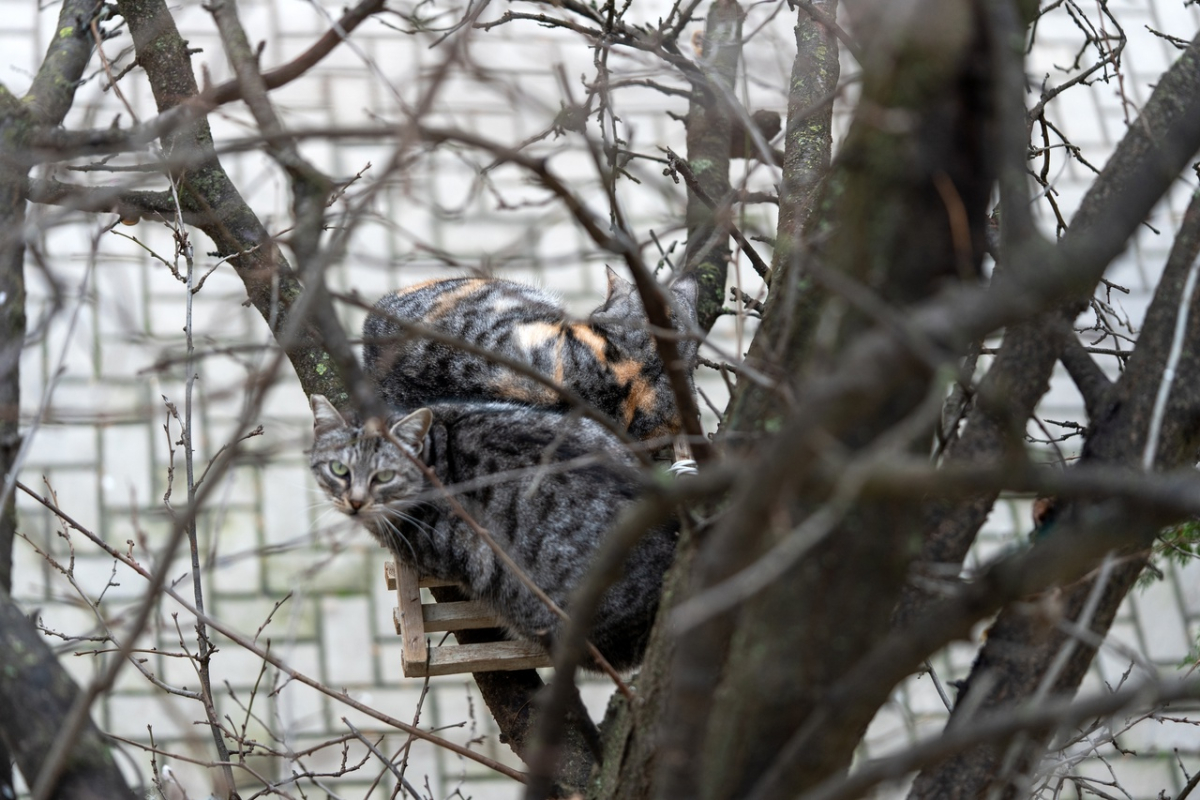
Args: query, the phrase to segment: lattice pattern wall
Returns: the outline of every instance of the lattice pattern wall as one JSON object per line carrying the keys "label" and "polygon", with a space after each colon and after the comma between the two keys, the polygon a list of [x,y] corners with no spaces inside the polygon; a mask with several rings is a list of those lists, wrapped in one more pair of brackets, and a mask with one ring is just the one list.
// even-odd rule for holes
{"label": "lattice pattern wall", "polygon": [[[167,231],[149,223],[100,234],[95,218],[35,207],[36,235],[27,264],[31,335],[23,360],[23,416],[34,431],[21,479],[38,494],[53,489],[61,506],[86,528],[143,559],[163,541],[172,522],[163,503],[174,446],[176,500],[183,497],[178,424],[171,420],[163,398],[183,410],[185,289],[147,250],[170,256],[173,246]],[[199,526],[209,613],[251,634],[271,618],[260,636],[293,667],[406,720],[420,711],[420,724],[511,763],[468,679],[403,680],[380,552],[361,534],[328,515],[307,473],[310,416],[302,393],[285,366],[254,415],[264,430],[221,483]],[[577,229],[512,167],[497,167],[484,187],[474,179],[479,156],[438,150],[390,170],[391,144],[354,135],[304,141],[304,153],[332,174],[380,181],[380,190],[330,283],[371,301],[384,291],[462,266],[480,266],[557,289],[581,312],[603,296],[603,266]],[[570,38],[530,25],[500,28],[473,38],[469,54],[478,72],[455,71],[441,89],[434,119],[515,143],[544,130],[559,110],[558,63],[572,80],[590,66],[591,53]],[[307,78],[272,94],[290,126],[319,130],[390,119],[428,83],[443,55],[429,41],[369,22]],[[268,332],[228,267],[219,267],[195,297],[194,322],[199,361],[195,408],[196,454],[201,465],[231,438],[246,413],[247,382],[275,358]],[[339,773],[344,759],[340,747],[303,752],[347,732],[342,716],[365,732],[382,731],[376,722],[270,669],[236,646],[225,646],[214,661],[223,712],[267,747],[296,753],[296,771]],[[43,507],[22,493],[18,499],[26,542],[18,543],[13,591],[53,634],[94,631],[95,615],[36,547],[72,569],[79,590],[113,613],[132,606],[145,582],[60,525]],[[1164,577],[1128,601],[1111,638],[1161,670],[1176,670],[1200,631],[1200,567],[1169,564]],[[211,746],[198,704],[166,696],[128,668],[115,689],[94,707],[97,723],[116,736],[146,743],[150,726],[158,747],[208,761]],[[1198,15],[1178,0],[1111,2],[1130,38],[1120,87],[1134,112],[1175,54],[1145,26],[1190,38]],[[1139,755],[1090,760],[1098,776],[1111,765],[1139,798],[1178,792],[1183,778],[1168,756],[1177,747],[1191,771],[1200,768],[1200,737],[1191,726],[1142,724],[1121,740]],[[306,48],[340,10],[338,3],[250,0],[240,4],[246,27],[266,44],[264,64],[281,63]],[[518,787],[475,764],[419,742],[411,747],[407,777],[434,797],[516,798]],[[0,0],[0,81],[19,94],[44,51],[58,10],[19,0]],[[1091,162],[1101,166],[1126,124],[1126,109],[1114,82],[1064,97],[1055,117]],[[1183,184],[1151,222],[1164,236],[1145,229],[1109,277],[1132,291],[1115,299],[1135,322],[1144,311],[1189,189]],[[767,27],[748,57],[747,106],[784,109],[792,46],[786,7],[762,6],[751,15]],[[941,726],[946,713],[928,677],[907,682],[876,721],[864,750],[872,756],[893,750]],[[656,178],[657,164],[634,161],[630,170],[654,181],[620,189],[628,215],[668,244],[678,238],[684,190]],[[191,620],[167,604],[144,640],[146,666],[169,685],[196,687],[189,661],[169,655],[195,643]],[[231,152],[223,159],[236,183],[273,231],[288,225],[286,187],[273,167],[258,154]],[[661,112],[684,105],[647,89],[623,89],[622,114],[633,144],[682,147],[682,128]],[[228,75],[219,42],[200,2],[177,4],[177,21],[216,81]],[[333,797],[357,798],[392,790],[396,781],[377,761],[342,776],[315,779]],[[981,558],[1017,540],[1028,528],[1028,502],[1012,500],[999,504],[976,555]],[[1074,58],[1079,39],[1068,21],[1043,29],[1030,64],[1037,77]],[[596,187],[588,154],[568,137],[535,145],[576,188]],[[91,78],[68,124],[99,126],[125,110]],[[1068,217],[1091,178],[1085,167],[1056,156],[1053,176],[1059,202]],[[1057,381],[1039,411],[1045,419],[1080,419],[1081,409],[1068,381]],[[250,132],[246,111],[234,104],[213,118],[217,140],[228,143]],[[192,798],[209,793],[213,772],[165,756]],[[954,646],[934,664],[943,682],[964,675],[974,649]],[[750,331],[730,316],[720,322],[718,340],[726,353],[744,352]],[[1100,658],[1094,680],[1117,680],[1130,659],[1114,646]],[[133,79],[122,86],[143,119],[154,112],[145,83]],[[63,658],[79,682],[93,677],[103,657]],[[146,786],[148,755],[128,745],[128,775]],[[585,699],[599,717],[610,688],[600,681],[585,687]],[[720,377],[706,371],[700,384],[718,408],[726,395]],[[771,213],[756,210],[742,225],[752,232],[773,233]],[[351,766],[370,755],[353,739],[346,746]],[[391,755],[405,738],[390,732],[378,747]],[[754,167],[750,187],[770,186],[767,168]],[[757,292],[753,273],[742,264],[735,279]],[[251,757],[251,766],[277,771],[279,759]],[[214,266],[196,233],[200,269]],[[187,560],[172,573],[188,593]],[[347,329],[358,330],[362,314],[346,310]],[[77,642],[62,642],[64,653],[85,649]],[[243,708],[257,685],[252,715]]]}

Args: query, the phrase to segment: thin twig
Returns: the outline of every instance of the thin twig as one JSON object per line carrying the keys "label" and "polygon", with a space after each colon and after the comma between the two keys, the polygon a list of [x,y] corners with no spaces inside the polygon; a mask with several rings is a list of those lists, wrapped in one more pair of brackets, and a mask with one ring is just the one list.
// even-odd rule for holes
{"label": "thin twig", "polygon": [[[290,667],[280,658],[271,653],[269,647],[261,646],[219,620],[207,615],[201,615],[187,599],[169,586],[163,586],[162,591],[211,628],[226,637],[245,650],[275,667],[290,678],[314,689],[331,698],[415,737],[439,746],[521,782],[525,781],[524,774],[472,750],[391,717],[356,700],[348,694],[330,688],[320,682]],[[55,504],[18,482],[19,488],[107,553],[153,584],[165,570],[152,573],[139,563],[113,547],[89,529],[82,525]],[[201,490],[201,501],[205,499]]]}
{"label": "thin twig", "polygon": [[381,760],[396,777],[399,785],[415,798],[420,798],[419,792],[411,785],[392,761],[388,758],[345,717],[341,717],[341,721],[349,728],[356,738],[364,744],[375,756]]}

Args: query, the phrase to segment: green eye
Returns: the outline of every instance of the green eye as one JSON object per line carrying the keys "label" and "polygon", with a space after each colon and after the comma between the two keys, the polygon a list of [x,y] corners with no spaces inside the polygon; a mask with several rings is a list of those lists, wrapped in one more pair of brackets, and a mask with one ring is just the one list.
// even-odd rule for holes
{"label": "green eye", "polygon": [[373,477],[374,482],[383,483],[389,482],[395,478],[396,473],[391,470],[384,470],[376,473]]}
{"label": "green eye", "polygon": [[329,464],[329,469],[334,476],[340,477],[344,477],[349,474],[349,470],[348,466],[339,461],[331,461]]}

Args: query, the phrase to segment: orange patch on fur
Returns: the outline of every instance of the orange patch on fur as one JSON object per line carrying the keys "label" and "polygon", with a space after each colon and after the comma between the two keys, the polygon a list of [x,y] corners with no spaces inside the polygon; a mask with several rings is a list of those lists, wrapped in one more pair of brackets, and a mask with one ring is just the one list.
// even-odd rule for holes
{"label": "orange patch on fur", "polygon": [[535,322],[515,325],[515,336],[521,347],[527,351],[531,351],[547,343],[553,339],[563,337],[561,326],[553,323]]}
{"label": "orange patch on fur", "polygon": [[613,363],[610,368],[617,380],[621,385],[628,385],[639,377],[641,369],[641,364],[633,360],[627,360]]}
{"label": "orange patch on fur", "polygon": [[607,363],[605,355],[606,343],[604,339],[594,331],[586,323],[574,323],[570,325],[570,329],[574,337],[592,350],[598,362],[602,364]]}
{"label": "orange patch on fur", "polygon": [[509,400],[537,405],[545,405],[554,403],[557,398],[556,393],[546,387],[535,383],[530,380],[505,372],[491,382],[491,388],[499,396]]}
{"label": "orange patch on fur", "polygon": [[560,334],[557,340],[555,350],[555,369],[554,380],[560,387],[563,383],[565,371],[565,358],[564,360],[566,338],[565,332],[560,329]]}
{"label": "orange patch on fur", "polygon": [[[537,349],[553,342],[554,352],[553,358],[554,368],[553,380],[559,385],[563,383],[565,372],[565,362],[564,358],[566,333],[562,323],[552,323],[536,322],[517,325],[515,329],[515,335],[520,347],[530,354]],[[551,395],[552,391],[539,386],[539,393]],[[527,361],[532,363],[536,360],[531,357]],[[543,402],[554,402],[553,397]]]}
{"label": "orange patch on fur", "polygon": [[640,410],[647,413],[653,410],[657,400],[656,390],[641,374],[641,366],[637,361],[627,360],[610,365],[614,375],[622,386],[628,387],[628,394],[623,403],[623,421],[626,426],[630,425],[636,412]]}
{"label": "orange patch on fur", "polygon": [[452,311],[457,302],[483,287],[487,282],[482,279],[471,279],[454,289],[442,293],[437,299],[425,319],[437,319]]}

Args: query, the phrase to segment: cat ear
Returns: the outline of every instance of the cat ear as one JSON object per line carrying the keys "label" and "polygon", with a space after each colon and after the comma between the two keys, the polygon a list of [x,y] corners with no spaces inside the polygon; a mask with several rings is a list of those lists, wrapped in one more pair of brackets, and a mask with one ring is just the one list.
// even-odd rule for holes
{"label": "cat ear", "polygon": [[347,423],[333,405],[329,402],[325,396],[319,394],[315,394],[310,397],[310,403],[314,417],[314,433],[319,436],[330,432],[334,430],[346,427]]}
{"label": "cat ear", "polygon": [[423,448],[424,439],[433,419],[432,411],[428,408],[422,408],[415,411],[391,425],[391,433],[402,443],[418,452]]}
{"label": "cat ear", "polygon": [[631,282],[625,280],[614,270],[610,266],[606,265],[607,281],[607,286],[606,305],[612,302],[615,297],[629,297],[634,293],[635,285]]}

